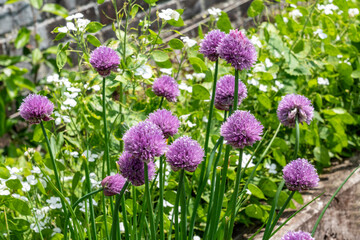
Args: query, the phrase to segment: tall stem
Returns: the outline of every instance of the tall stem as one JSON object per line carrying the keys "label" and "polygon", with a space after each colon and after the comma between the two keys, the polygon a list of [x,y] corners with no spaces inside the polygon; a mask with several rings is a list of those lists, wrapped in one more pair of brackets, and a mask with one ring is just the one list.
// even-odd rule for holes
{"label": "tall stem", "polygon": [[297,157],[299,149],[300,136],[300,132],[299,125],[298,116],[296,116],[296,121],[295,125],[296,133],[296,137],[295,148],[294,155],[293,159],[295,160]]}
{"label": "tall stem", "polygon": [[234,191],[231,202],[231,216],[229,228],[229,233],[225,232],[226,235],[225,240],[230,239],[231,239],[232,234],[235,220],[236,212],[236,205],[238,194],[241,177],[241,171],[242,161],[243,149],[240,149],[239,154],[239,158],[236,176],[236,179]]}
{"label": "tall stem", "polygon": [[[150,192],[148,174],[148,166],[146,162],[144,162],[144,168],[145,186],[145,193],[147,201],[147,205],[149,212],[150,225],[151,235],[151,239],[154,240],[156,239],[155,227],[154,222],[153,209]],[[145,210],[146,212],[146,207]]]}
{"label": "tall stem", "polygon": [[181,189],[181,230],[182,240],[186,240],[187,236],[187,220],[186,195],[184,178],[185,176],[184,169],[180,170],[184,173],[180,174],[182,175],[182,185],[178,187],[182,188]]}
{"label": "tall stem", "polygon": [[132,187],[133,199],[133,217],[132,232],[131,237],[132,235],[132,240],[136,240],[137,238],[137,208],[136,193],[136,189],[133,185]]}
{"label": "tall stem", "polygon": [[164,99],[164,97],[162,95],[158,109],[161,109]]}
{"label": "tall stem", "polygon": [[233,107],[234,108],[230,109],[230,113],[229,116],[234,112],[237,110],[238,102],[238,96],[239,80],[239,72],[236,68],[235,70],[235,79],[234,96],[234,100]]}
{"label": "tall stem", "polygon": [[119,217],[119,211],[121,202],[121,198],[123,195],[129,184],[129,183],[127,180],[121,191],[116,197],[116,201],[115,208],[113,212],[113,219],[111,233],[112,231],[112,238],[110,239],[114,240],[118,239],[117,237],[118,231],[120,234]]}
{"label": "tall stem", "polygon": [[[218,68],[218,60],[216,60],[215,65],[214,75],[214,79],[212,89],[212,93],[208,118],[206,133],[205,137],[204,152],[205,152],[204,156],[204,160],[202,164],[200,176],[200,185],[205,181],[206,183],[207,179],[203,179],[204,177],[206,166],[206,161],[207,157],[209,140],[211,127],[212,119],[214,104],[215,95],[217,82]],[[191,240],[193,239],[193,236],[195,221],[196,218],[198,205],[195,204],[193,209],[193,213],[191,217],[190,224],[189,236],[188,239]],[[197,194],[195,202],[200,201],[202,193],[200,190]]]}
{"label": "tall stem", "polygon": [[164,229],[163,220],[163,205],[164,191],[163,166],[163,156],[160,157],[160,161],[159,178],[160,189],[159,198],[159,207],[160,231],[160,240],[163,240],[164,238]]}
{"label": "tall stem", "polygon": [[[97,239],[96,230],[95,217],[93,204],[91,194],[89,197],[90,216],[91,224],[93,239],[95,240]],[[87,155],[85,160],[83,157],[85,167],[87,191],[89,194],[91,191],[91,186],[90,182],[89,169],[87,159],[89,159]],[[89,151],[87,148],[87,154],[88,156]]]}
{"label": "tall stem", "polygon": [[123,222],[125,230],[125,240],[129,240],[129,231],[127,217],[125,201],[125,198],[124,193],[121,197],[121,203],[123,219]]}
{"label": "tall stem", "polygon": [[[104,126],[103,133],[104,131],[105,149],[105,153],[104,160],[106,160],[107,170],[107,175],[110,175],[110,161],[109,150],[108,137],[107,130],[106,111],[106,79],[104,76],[103,81],[103,90],[102,94],[103,100],[102,104],[103,110],[103,122]],[[105,177],[104,175],[103,178]]]}

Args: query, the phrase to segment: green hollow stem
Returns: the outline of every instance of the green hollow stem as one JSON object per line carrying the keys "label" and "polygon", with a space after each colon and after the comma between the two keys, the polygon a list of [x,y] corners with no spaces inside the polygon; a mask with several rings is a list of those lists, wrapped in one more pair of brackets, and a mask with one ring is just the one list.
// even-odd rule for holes
{"label": "green hollow stem", "polygon": [[184,180],[185,176],[184,169],[180,170],[183,172],[182,175],[183,178],[181,188],[181,232],[182,240],[186,240],[187,236],[187,210],[186,197],[185,184]]}
{"label": "green hollow stem", "polygon": [[[90,194],[89,199],[89,205],[91,226],[93,238],[95,240],[97,239],[96,229],[95,218],[94,209],[92,200],[92,196]],[[83,158],[85,167],[86,181],[87,192],[90,193],[91,191],[91,186],[89,172],[89,168],[87,160],[88,159],[89,159],[87,155],[85,160],[85,158]],[[87,148],[87,153],[88,155],[89,151]]]}
{"label": "green hollow stem", "polygon": [[108,230],[107,217],[106,205],[105,200],[106,200],[104,195],[102,195],[102,207],[103,213],[104,229],[106,237],[107,240],[110,240],[110,235]]}
{"label": "green hollow stem", "polygon": [[133,203],[133,218],[132,231],[132,235],[131,233],[132,240],[136,240],[137,238],[137,207],[136,194],[136,190],[135,186],[132,186]]}
{"label": "green hollow stem", "polygon": [[275,212],[277,205],[279,197],[280,194],[283,187],[285,183],[284,179],[283,181],[282,179],[281,183],[280,183],[275,196],[273,200],[272,207],[269,216],[266,226],[265,231],[263,236],[263,240],[267,239],[267,235],[268,236],[271,234],[270,229],[271,223],[272,223]]}
{"label": "green hollow stem", "polygon": [[296,133],[296,137],[295,148],[294,155],[293,159],[295,160],[297,158],[299,149],[300,137],[300,132],[299,125],[298,116],[296,116],[296,121],[295,125]]}
{"label": "green hollow stem", "polygon": [[[103,81],[103,88],[102,95],[103,99],[102,103],[103,111],[103,120],[104,128],[103,133],[104,131],[105,150],[105,155],[104,160],[106,160],[107,169],[106,173],[108,174],[106,175],[110,175],[110,161],[109,150],[108,137],[107,130],[106,111],[106,79],[104,76]],[[104,175],[103,177],[105,177]]]}
{"label": "green hollow stem", "polygon": [[[147,163],[144,162],[144,168],[145,186],[145,196],[147,200],[147,207],[149,211],[150,227],[151,239],[154,240],[156,239],[155,225],[154,223],[153,208],[150,193],[149,183],[148,174],[148,167]],[[145,207],[145,213],[147,209]]]}
{"label": "green hollow stem", "polygon": [[[174,214],[175,220],[175,240],[179,240],[179,216],[178,218],[179,210],[179,202],[182,190],[182,187],[184,179],[184,170],[182,170],[180,171],[179,182],[178,189],[176,197],[175,206]],[[171,236],[171,232],[170,230],[170,234]]]}
{"label": "green hollow stem", "polygon": [[121,199],[124,194],[125,191],[129,185],[129,183],[127,180],[121,191],[116,197],[116,201],[115,208],[113,212],[113,219],[111,231],[111,239],[114,240],[118,239],[117,236],[119,232],[120,234],[119,214],[119,212],[121,201]]}
{"label": "green hollow stem", "polygon": [[161,156],[160,159],[159,180],[160,187],[159,198],[159,210],[160,228],[160,240],[163,240],[164,238],[164,227],[163,220],[164,222],[163,215],[163,208],[164,190],[163,167],[163,156]]}
{"label": "green hollow stem", "polygon": [[239,72],[236,68],[235,71],[235,82],[234,95],[234,99],[233,108],[231,109],[230,110],[229,116],[234,112],[237,110],[238,102],[238,96],[239,80]]}
{"label": "green hollow stem", "polygon": [[161,109],[162,105],[163,105],[164,97],[161,97],[160,103],[158,109]]}
{"label": "green hollow stem", "polygon": [[231,239],[232,234],[235,220],[236,212],[236,201],[238,196],[239,188],[241,177],[241,169],[242,163],[243,149],[240,149],[239,152],[239,157],[237,171],[236,176],[236,180],[234,188],[234,192],[232,197],[231,204],[230,209],[231,207],[231,216],[230,220],[229,231],[225,231],[225,240],[230,239]]}
{"label": "green hollow stem", "polygon": [[125,202],[125,198],[124,193],[121,197],[121,205],[123,218],[123,222],[125,231],[125,240],[129,240],[129,228],[127,218],[126,207]]}
{"label": "green hollow stem", "polygon": [[[211,97],[209,113],[205,138],[204,151],[205,152],[204,156],[204,160],[202,164],[200,176],[200,185],[204,182],[206,182],[208,178],[204,177],[204,176],[206,168],[206,161],[207,157],[209,140],[211,128],[214,105],[215,95],[217,82],[218,68],[218,58],[215,63],[214,78],[212,89],[212,93]],[[188,239],[191,240],[193,239],[194,228],[197,211],[199,204],[195,204],[193,209],[193,213],[191,217],[189,229],[189,235]],[[200,202],[201,197],[203,190],[204,189],[198,189],[201,191],[198,191],[195,202]]]}
{"label": "green hollow stem", "polygon": [[314,237],[316,230],[319,224],[327,209],[335,197],[339,192],[341,189],[350,178],[360,167],[360,165],[354,169],[349,175],[342,183],[334,193],[324,208],[317,220],[315,224],[311,233],[311,236]]}
{"label": "green hollow stem", "polygon": [[271,225],[266,239],[270,239],[271,235],[271,233],[275,227],[282,214],[286,208],[290,201],[294,195],[296,191],[292,191],[288,197],[286,201],[278,213]]}

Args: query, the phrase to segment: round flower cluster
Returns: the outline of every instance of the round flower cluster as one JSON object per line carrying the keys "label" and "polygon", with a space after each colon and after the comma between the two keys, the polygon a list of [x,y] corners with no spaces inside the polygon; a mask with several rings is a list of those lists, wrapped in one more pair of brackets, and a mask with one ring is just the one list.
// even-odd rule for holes
{"label": "round flower cluster", "polygon": [[168,150],[166,154],[167,160],[173,170],[177,171],[181,169],[184,169],[190,172],[194,172],[203,159],[204,155],[204,151],[201,147],[198,142],[189,137],[185,136],[174,141],[172,145],[170,145]]}
{"label": "round flower cluster", "polygon": [[149,115],[147,120],[158,126],[161,130],[165,138],[167,138],[171,136],[174,136],[178,131],[179,126],[180,128],[180,122],[178,118],[176,116],[172,115],[171,111],[169,111],[165,109],[161,109],[154,112]]}
{"label": "round flower cluster", "polygon": [[155,80],[153,84],[153,92],[158,96],[164,97],[170,102],[176,102],[178,97],[180,93],[178,85],[174,78],[173,78],[169,76],[165,75]]}
{"label": "round flower cluster", "polygon": [[313,165],[308,162],[308,160],[299,158],[296,160],[292,161],[283,168],[283,177],[285,181],[285,183],[288,189],[292,191],[300,191],[309,189],[317,186],[319,181],[319,178],[316,170]]}
{"label": "round flower cluster", "polygon": [[230,33],[225,36],[219,44],[217,48],[217,51],[220,57],[227,61],[229,63],[236,69],[241,71],[241,70],[245,69],[249,70],[256,61],[257,59],[256,49],[250,41],[241,31],[237,30],[231,30]]}
{"label": "round flower cluster", "polygon": [[131,128],[124,134],[123,138],[125,150],[127,151],[136,158],[144,162],[148,163],[156,157],[161,156],[165,152],[167,145],[161,129],[150,121],[144,121],[146,122],[141,122]]}
{"label": "round flower cluster", "polygon": [[122,189],[126,182],[126,180],[122,175],[118,174],[115,175],[106,177],[102,180],[101,185],[102,185],[104,189],[103,191],[105,196],[112,196],[120,193]]}
{"label": "round flower cluster", "polygon": [[250,112],[237,110],[231,115],[221,127],[220,133],[222,137],[223,136],[226,143],[236,148],[242,148],[253,145],[257,141],[261,139],[261,135],[263,132],[263,127],[261,124]]}
{"label": "round flower cluster", "polygon": [[291,127],[295,127],[296,117],[298,118],[298,122],[301,123],[305,122],[308,124],[310,124],[313,117],[313,112],[314,108],[311,105],[311,101],[307,98],[301,95],[287,94],[280,102],[277,111],[277,115],[281,123],[286,126]]}
{"label": "round flower cluster", "polygon": [[102,77],[105,77],[109,75],[111,71],[117,68],[120,63],[120,58],[118,54],[112,49],[108,47],[102,46],[100,46],[93,51],[90,57],[90,63]]}
{"label": "round flower cluster", "polygon": [[219,55],[217,51],[217,48],[219,44],[226,35],[225,33],[220,31],[221,30],[212,30],[206,35],[200,46],[199,52],[201,53],[211,61],[215,61],[218,59]]}
{"label": "round flower cluster", "polygon": [[[235,78],[234,76],[230,75],[226,75],[221,78],[220,78],[218,83],[216,87],[215,98],[215,107],[220,110],[224,110],[229,111],[231,106],[233,105],[234,100]],[[239,80],[238,95],[238,104],[241,104],[242,100],[246,98],[247,96],[247,89],[244,83]]]}
{"label": "round flower cluster", "polygon": [[38,124],[42,121],[47,121],[52,120],[51,115],[53,112],[54,106],[52,102],[45,96],[43,96],[35,94],[29,94],[23,101],[19,109],[20,115],[23,118],[31,124]]}
{"label": "round flower cluster", "polygon": [[315,240],[311,235],[310,233],[301,231],[293,232],[294,231],[289,231],[280,239],[283,240]]}
{"label": "round flower cluster", "polygon": [[[126,151],[119,157],[119,161],[117,163],[119,167],[121,174],[129,181],[135,186],[140,186],[144,184],[145,184],[144,169],[144,162],[139,159],[135,157],[131,154]],[[152,180],[155,174],[155,166],[154,162],[150,161],[148,164],[148,177],[149,181]]]}

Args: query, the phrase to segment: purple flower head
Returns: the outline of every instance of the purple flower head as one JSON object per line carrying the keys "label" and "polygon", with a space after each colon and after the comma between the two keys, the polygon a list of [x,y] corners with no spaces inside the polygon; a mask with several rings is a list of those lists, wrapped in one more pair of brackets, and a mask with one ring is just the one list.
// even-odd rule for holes
{"label": "purple flower head", "polygon": [[204,151],[201,147],[198,142],[189,137],[185,136],[176,140],[170,145],[168,150],[166,154],[167,160],[166,160],[174,171],[177,171],[181,169],[184,169],[190,172],[194,172],[203,159],[204,155]]}
{"label": "purple flower head", "polygon": [[263,132],[263,127],[261,124],[250,112],[237,110],[231,115],[221,127],[220,132],[227,144],[231,145],[235,148],[243,148],[246,146],[251,146],[257,141],[261,139],[261,135]]}
{"label": "purple flower head", "polygon": [[[228,111],[233,104],[234,102],[235,77],[231,75],[226,75],[221,78],[220,78],[218,83],[216,87],[215,98],[215,107],[220,110],[224,110]],[[239,80],[238,95],[238,104],[240,105],[243,99],[247,98],[247,89],[245,85],[242,81]]]}
{"label": "purple flower head", "polygon": [[245,69],[249,70],[256,61],[257,59],[256,49],[250,41],[241,31],[235,30],[231,30],[229,34],[226,35],[220,43],[217,49],[219,56],[225,60],[229,63],[236,69],[241,71],[241,70]]}
{"label": "purple flower head", "polygon": [[170,102],[176,102],[178,97],[180,93],[178,85],[174,78],[173,78],[169,76],[165,75],[155,80],[153,84],[153,92],[158,96],[164,97]]}
{"label": "purple flower head", "polygon": [[23,118],[31,124],[38,124],[42,121],[48,121],[53,119],[49,116],[53,113],[54,104],[45,96],[43,96],[35,94],[29,94],[23,101],[19,109],[20,115]]}
{"label": "purple flower head", "polygon": [[219,55],[217,51],[217,48],[220,43],[222,40],[226,35],[225,33],[220,31],[221,30],[212,30],[206,35],[200,46],[199,52],[201,53],[210,60],[212,61],[216,61],[218,59]]}
{"label": "purple flower head", "polygon": [[311,105],[311,101],[307,98],[301,95],[288,94],[279,103],[277,111],[277,115],[281,123],[286,126],[291,127],[295,127],[296,117],[298,117],[299,124],[305,122],[308,124],[310,124],[313,117],[313,111],[314,109]]}
{"label": "purple flower head", "polygon": [[288,94],[281,100],[278,107],[277,112],[278,117],[281,123],[288,127],[295,127],[296,117],[298,117],[299,123],[305,122],[308,124],[310,124],[314,114],[314,109],[311,105],[311,101],[305,97],[301,95],[292,94]]}
{"label": "purple flower head", "polygon": [[167,138],[176,134],[180,125],[180,121],[179,120],[176,116],[172,115],[171,111],[169,111],[165,109],[161,109],[154,112],[149,115],[147,120],[158,126],[161,130],[165,138]]}
{"label": "purple flower head", "polygon": [[108,47],[102,46],[101,46],[97,48],[91,53],[90,59],[90,63],[102,77],[105,77],[109,75],[111,71],[117,68],[120,63],[120,58],[118,54],[112,49]]}
{"label": "purple flower head", "polygon": [[156,157],[161,156],[165,152],[167,145],[162,132],[160,128],[151,122],[145,121],[146,122],[141,122],[134,126],[129,129],[125,134],[123,138],[125,150],[132,154],[134,157],[139,159],[144,162],[148,163]]}
{"label": "purple flower head", "polygon": [[[145,184],[144,171],[144,162],[139,159],[132,156],[129,152],[125,151],[119,158],[119,160],[117,163],[121,172],[123,176],[135,186],[140,186],[144,184]],[[150,182],[153,178],[155,174],[155,166],[154,162],[150,161],[148,164],[148,178]]]}
{"label": "purple flower head", "polygon": [[315,240],[311,235],[311,234],[307,232],[297,231],[298,232],[289,231],[280,239],[283,240]]}
{"label": "purple flower head", "polygon": [[283,177],[285,181],[285,183],[288,189],[292,191],[300,191],[309,189],[317,186],[319,181],[319,178],[316,170],[312,164],[307,161],[309,160],[299,158],[296,160],[294,160],[287,164],[283,169]]}
{"label": "purple flower head", "polygon": [[126,180],[122,175],[118,174],[115,175],[106,177],[102,180],[101,185],[102,185],[104,189],[103,191],[105,196],[112,196],[120,193],[122,189],[126,182]]}

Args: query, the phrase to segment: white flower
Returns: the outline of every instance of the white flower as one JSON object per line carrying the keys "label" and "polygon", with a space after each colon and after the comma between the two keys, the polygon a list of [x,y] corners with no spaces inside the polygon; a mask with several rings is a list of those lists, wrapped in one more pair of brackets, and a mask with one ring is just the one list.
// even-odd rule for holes
{"label": "white flower", "polygon": [[75,98],[79,95],[78,94],[77,92],[72,93],[66,92],[64,92],[64,95],[68,98],[74,99]]}
{"label": "white flower", "polygon": [[185,122],[191,114],[187,114],[186,115],[182,115],[178,118],[180,119],[183,119]]}
{"label": "white flower", "polygon": [[265,60],[265,64],[267,68],[269,68],[273,66],[273,64],[269,58],[266,58]]}
{"label": "white flower", "polygon": [[170,75],[172,74],[172,68],[160,68],[160,70],[159,68],[160,72]]}
{"label": "white flower", "polygon": [[288,23],[289,20],[287,19],[289,18],[283,17],[283,20],[285,24]]}
{"label": "white flower", "polygon": [[61,229],[57,227],[56,226],[53,230],[53,232],[51,236],[53,236],[57,233],[61,233]]}
{"label": "white flower", "polygon": [[174,207],[174,205],[165,200],[163,200],[163,206],[166,207]]}
{"label": "white flower", "polygon": [[71,151],[70,156],[71,156],[75,158],[78,158],[79,157],[79,153],[76,151],[72,152]]}
{"label": "white flower", "polygon": [[27,202],[29,201],[28,198],[27,198],[24,196],[22,196],[18,194],[14,193],[15,194],[10,195],[15,198],[20,199]]}
{"label": "white flower", "polygon": [[76,19],[83,18],[84,15],[81,13],[77,13],[73,15],[71,15],[65,18],[67,21],[72,21],[70,20]]}
{"label": "white flower", "polygon": [[248,162],[249,162],[248,166],[247,166],[248,168],[253,167],[255,166],[253,162],[252,163],[252,159],[250,162],[251,155],[249,154],[244,153],[242,157],[243,157],[242,164],[241,164],[243,169],[244,168],[245,168]]}
{"label": "white flower", "polygon": [[202,239],[198,236],[194,236],[193,239],[194,240],[200,240]]}
{"label": "white flower", "polygon": [[338,10],[338,7],[336,5],[332,4],[322,5],[318,4],[317,6],[319,10],[324,10],[324,13],[327,15],[333,14],[333,11]]}
{"label": "white flower", "polygon": [[352,8],[348,10],[349,17],[354,17],[359,14],[359,9],[357,8]]}
{"label": "white flower", "polygon": [[59,117],[55,119],[55,124],[57,125],[61,124],[62,120],[61,117]]}
{"label": "white flower", "polygon": [[48,83],[57,82],[59,79],[59,75],[57,74],[52,74],[54,75],[49,75],[46,79],[46,80]]}
{"label": "white flower", "polygon": [[340,54],[336,56],[338,57],[337,58],[341,59],[341,58],[344,56]]}
{"label": "white flower", "polygon": [[246,194],[251,195],[252,195],[251,191],[248,189],[246,189]]}
{"label": "white flower", "polygon": [[23,185],[22,190],[23,192],[27,192],[30,191],[31,187],[29,184],[30,183],[24,182],[22,183],[22,187]]}
{"label": "white flower", "polygon": [[82,155],[83,157],[88,158],[89,163],[90,162],[94,162],[99,156],[98,154],[94,154],[90,152],[92,151],[85,150]]}
{"label": "white flower", "polygon": [[221,16],[222,9],[221,11],[221,9],[212,7],[213,8],[211,8],[207,10],[210,15],[214,16],[217,21],[219,19],[217,18]]}
{"label": "white flower", "polygon": [[192,122],[188,120],[186,123],[186,125],[187,125],[191,128],[196,126],[196,123],[192,123]]}
{"label": "white flower", "polygon": [[263,47],[262,46],[262,44],[259,38],[255,35],[253,35],[250,40],[251,43],[259,48]]}
{"label": "white flower", "polygon": [[64,123],[70,123],[71,121],[70,117],[66,116],[63,115],[62,118],[64,121]]}
{"label": "white flower", "polygon": [[275,83],[276,86],[280,89],[282,89],[284,87],[284,83],[283,85],[280,81],[276,80]]}
{"label": "white flower", "polygon": [[0,195],[1,195],[5,196],[10,195],[10,191],[6,189],[5,190],[1,189],[0,190]]}
{"label": "white flower", "polygon": [[278,90],[275,86],[271,86],[271,90],[275,91],[273,92],[278,92]]}
{"label": "white flower", "polygon": [[317,29],[314,33],[314,35],[318,35],[320,39],[326,39],[327,38],[327,34],[324,33],[322,29]]}
{"label": "white flower", "polygon": [[298,18],[299,17],[303,16],[301,12],[297,9],[292,10],[289,14],[289,16],[293,18],[294,19]]}
{"label": "white flower", "polygon": [[208,118],[205,116],[203,116],[202,121],[206,123],[208,122]]}
{"label": "white flower", "polygon": [[67,87],[67,91],[74,93],[78,93],[81,92],[81,89],[73,87],[69,87],[68,89]]}
{"label": "white flower", "polygon": [[329,80],[326,78],[318,77],[317,81],[319,85],[329,85]]}
{"label": "white flower", "polygon": [[152,68],[149,66],[144,64],[144,65],[141,66],[135,70],[135,75],[139,76],[139,75],[143,77],[144,79],[148,79],[152,77],[153,73]]}
{"label": "white flower", "polygon": [[259,72],[266,72],[265,65],[263,63],[259,63],[255,65],[253,69],[253,71],[254,73]]}
{"label": "white flower", "polygon": [[165,10],[163,10],[159,13],[159,17],[167,21],[172,20],[172,19],[176,21],[178,21],[180,17],[180,14],[176,11],[173,10],[169,8]]}
{"label": "white flower", "polygon": [[295,8],[297,8],[297,6],[293,4],[290,4],[290,7]]}
{"label": "white flower", "polygon": [[99,91],[100,90],[100,86],[99,85],[96,85],[92,86],[92,89],[95,91]]}
{"label": "white flower", "polygon": [[31,185],[36,185],[38,182],[34,175],[30,175],[26,177],[27,182]]}
{"label": "white flower", "polygon": [[39,224],[34,223],[30,224],[30,228],[37,233],[38,233],[44,229],[45,223],[40,221],[40,222],[37,223]]}
{"label": "white flower", "polygon": [[191,48],[192,47],[196,45],[197,43],[198,42],[194,40],[189,38],[190,37],[185,36],[185,37],[183,36],[179,38],[186,44],[184,45],[186,45]]}
{"label": "white flower", "polygon": [[33,166],[33,170],[32,168],[31,173],[32,173],[35,174],[33,173],[37,174],[41,174],[41,172],[40,168],[35,166],[34,168]]}
{"label": "white flower", "polygon": [[63,103],[63,104],[71,107],[75,107],[77,104],[77,102],[73,99],[70,98],[66,99]]}
{"label": "white flower", "polygon": [[269,173],[274,174],[276,174],[277,173],[276,168],[276,164],[273,163],[271,164],[266,163],[265,166],[265,168],[269,169]]}
{"label": "white flower", "polygon": [[68,31],[68,30],[66,26],[64,27],[58,27],[58,32],[61,33],[67,33]]}
{"label": "white flower", "polygon": [[62,206],[61,201],[59,197],[51,197],[51,198],[46,200],[47,203],[51,205],[49,207],[52,209],[60,209]]}
{"label": "white flower", "polygon": [[66,26],[69,32],[70,31],[77,31],[76,27],[75,26],[72,22],[67,22]]}
{"label": "white flower", "polygon": [[90,20],[86,19],[78,19],[76,22],[76,24],[78,28],[80,31],[84,31],[86,26],[90,23]]}
{"label": "white flower", "polygon": [[267,92],[267,86],[262,84],[259,85],[259,90],[265,92]]}
{"label": "white flower", "polygon": [[9,171],[10,175],[15,175],[21,171],[21,170],[15,167],[11,167],[7,166],[6,167]]}
{"label": "white flower", "polygon": [[258,80],[254,78],[250,78],[250,80],[249,78],[247,82],[251,85],[252,85],[256,86],[259,85],[259,81]]}

